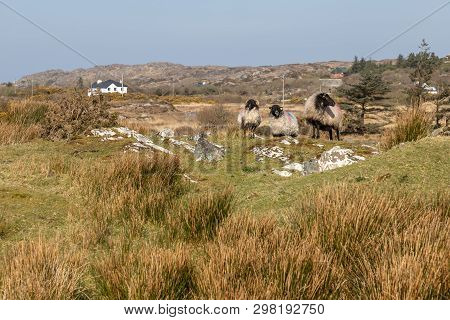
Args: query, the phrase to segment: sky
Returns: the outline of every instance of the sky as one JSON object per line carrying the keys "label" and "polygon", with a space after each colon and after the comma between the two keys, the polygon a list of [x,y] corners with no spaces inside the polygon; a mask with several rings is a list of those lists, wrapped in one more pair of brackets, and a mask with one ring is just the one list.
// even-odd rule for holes
{"label": "sky", "polygon": [[[399,53],[407,54],[416,50],[423,37],[429,42],[433,51],[440,56],[450,54],[450,0],[382,0],[372,1],[350,0],[291,0],[150,0],[146,1],[124,0],[81,0],[71,1],[49,0],[30,1],[20,0],[0,0],[0,82],[12,81],[28,74],[53,69],[68,70],[91,67],[93,62],[99,65],[118,64],[138,64],[164,61],[189,65],[213,65],[244,66],[273,65],[334,60],[352,60],[354,56],[365,56],[446,2],[447,6],[381,50],[372,55],[372,59],[396,58]],[[86,56],[91,62],[86,61],[1,4],[6,3],[68,45]]]}

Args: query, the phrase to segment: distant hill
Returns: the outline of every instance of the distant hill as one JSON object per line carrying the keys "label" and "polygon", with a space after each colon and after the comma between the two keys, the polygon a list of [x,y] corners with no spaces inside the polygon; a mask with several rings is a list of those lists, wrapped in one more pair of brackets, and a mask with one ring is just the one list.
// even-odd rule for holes
{"label": "distant hill", "polygon": [[109,79],[120,80],[123,74],[125,83],[133,90],[139,91],[175,85],[179,87],[206,86],[232,87],[238,84],[258,85],[270,83],[276,79],[280,79],[284,73],[288,79],[301,79],[306,75],[313,73],[317,75],[328,75],[333,68],[342,66],[349,67],[352,62],[330,61],[324,62],[301,64],[291,64],[275,66],[266,66],[250,67],[246,66],[238,67],[216,66],[191,66],[162,62],[134,65],[122,65],[118,64],[103,66],[99,66],[87,69],[76,69],[71,71],[57,70],[50,70],[25,76],[19,80],[18,84],[22,86],[28,86],[32,78],[34,85],[68,87],[75,87],[80,76],[87,88],[91,83],[99,79],[105,80]]}

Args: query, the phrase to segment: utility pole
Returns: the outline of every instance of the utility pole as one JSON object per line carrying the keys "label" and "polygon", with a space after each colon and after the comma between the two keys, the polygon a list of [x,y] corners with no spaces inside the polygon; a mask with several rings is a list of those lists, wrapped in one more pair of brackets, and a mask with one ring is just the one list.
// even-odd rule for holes
{"label": "utility pole", "polygon": [[31,96],[35,95],[34,94],[33,81],[31,78]]}
{"label": "utility pole", "polygon": [[18,80],[14,80],[14,94],[17,95],[17,86],[16,81]]}
{"label": "utility pole", "polygon": [[122,86],[121,90],[122,98],[124,94],[124,89],[123,91],[124,87],[123,72],[122,74],[122,81],[121,82]]}

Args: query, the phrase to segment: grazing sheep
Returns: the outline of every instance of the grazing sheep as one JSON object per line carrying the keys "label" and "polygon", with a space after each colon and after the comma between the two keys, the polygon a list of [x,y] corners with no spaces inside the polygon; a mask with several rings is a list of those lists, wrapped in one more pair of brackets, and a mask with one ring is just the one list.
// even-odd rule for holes
{"label": "grazing sheep", "polygon": [[287,136],[296,137],[299,133],[299,126],[297,118],[293,113],[283,111],[283,108],[278,105],[274,105],[268,109],[270,109],[270,115],[269,113],[270,119],[269,121],[270,125],[272,134],[274,137]]}
{"label": "grazing sheep", "polygon": [[246,102],[245,109],[240,112],[238,116],[238,122],[241,128],[245,133],[248,129],[251,133],[251,136],[254,137],[256,128],[260,125],[261,121],[261,116],[260,116],[258,103],[253,99],[251,99]]}
{"label": "grazing sheep", "polygon": [[333,128],[336,132],[337,140],[340,140],[340,129],[342,125],[344,114],[338,104],[326,93],[321,92],[314,94],[308,98],[305,104],[305,119],[307,123],[311,125],[313,129],[312,138],[316,139],[320,137],[320,130],[329,132],[330,140],[333,140]]}

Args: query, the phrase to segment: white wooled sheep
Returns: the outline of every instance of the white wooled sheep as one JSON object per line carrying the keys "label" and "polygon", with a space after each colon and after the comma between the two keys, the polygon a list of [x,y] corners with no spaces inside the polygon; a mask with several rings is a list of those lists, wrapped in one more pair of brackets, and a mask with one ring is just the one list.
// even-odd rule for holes
{"label": "white wooled sheep", "polygon": [[245,132],[248,130],[251,132],[252,137],[254,136],[254,132],[261,122],[261,116],[259,110],[259,105],[253,98],[247,101],[244,109],[239,113],[238,118],[238,123],[241,129]]}
{"label": "white wooled sheep", "polygon": [[278,105],[273,105],[270,109],[269,119],[269,123],[271,130],[271,132],[274,137],[287,136],[296,137],[299,133],[299,126],[298,121],[296,116],[290,112],[284,111],[283,108]]}
{"label": "white wooled sheep", "polygon": [[312,95],[308,98],[305,104],[305,109],[304,116],[307,123],[311,125],[313,129],[312,138],[316,139],[320,137],[320,130],[329,132],[330,140],[333,140],[333,128],[336,132],[337,140],[340,140],[340,130],[342,126],[342,122],[344,117],[344,113],[337,103],[326,93],[320,92]]}

